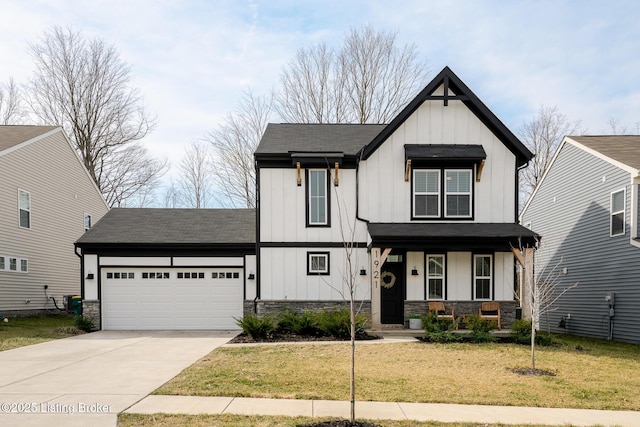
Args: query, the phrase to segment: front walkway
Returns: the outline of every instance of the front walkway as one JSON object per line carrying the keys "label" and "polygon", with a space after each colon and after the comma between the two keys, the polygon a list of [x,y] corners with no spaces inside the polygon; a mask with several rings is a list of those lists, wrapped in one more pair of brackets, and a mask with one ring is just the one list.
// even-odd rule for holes
{"label": "front walkway", "polygon": [[[385,420],[403,420],[451,422],[491,423],[514,424],[531,424],[589,426],[598,425],[607,426],[640,427],[640,412],[628,411],[611,411],[576,409],[520,407],[507,407],[472,405],[416,403],[370,402],[360,401],[356,403],[356,415],[358,419]],[[152,395],[144,399],[125,411],[126,413],[145,414],[165,413],[170,414],[220,414],[327,417],[349,418],[350,409],[349,402],[341,401],[212,397],[178,396],[168,396]]]}

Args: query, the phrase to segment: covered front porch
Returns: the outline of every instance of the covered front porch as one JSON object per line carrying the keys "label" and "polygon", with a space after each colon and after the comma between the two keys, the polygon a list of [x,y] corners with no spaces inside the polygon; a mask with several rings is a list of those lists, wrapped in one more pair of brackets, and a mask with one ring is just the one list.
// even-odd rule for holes
{"label": "covered front porch", "polygon": [[371,310],[372,330],[397,329],[405,327],[410,315],[427,315],[429,302],[440,301],[448,308],[454,308],[456,317],[478,314],[483,302],[495,301],[500,304],[503,328],[507,328],[516,318],[520,304],[517,297],[521,292],[516,276],[516,256],[511,249],[527,247],[534,248],[539,236],[530,230],[517,224],[439,223],[370,223],[368,229],[371,239]]}

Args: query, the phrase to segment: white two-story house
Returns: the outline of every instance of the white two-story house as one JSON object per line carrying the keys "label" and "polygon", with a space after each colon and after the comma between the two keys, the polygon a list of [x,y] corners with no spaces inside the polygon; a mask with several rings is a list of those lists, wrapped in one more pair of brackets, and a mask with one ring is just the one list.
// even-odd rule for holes
{"label": "white two-story house", "polygon": [[[533,246],[538,235],[517,223],[518,191],[518,170],[526,165],[533,155],[447,66],[388,124],[269,124],[255,153],[257,173],[257,271],[255,287],[246,292],[245,309],[265,313],[287,308],[295,309],[342,306],[348,299],[347,275],[355,275],[356,284],[355,297],[371,315],[373,328],[404,324],[409,315],[426,312],[428,301],[443,301],[461,314],[477,313],[481,301],[500,301],[504,326],[514,319],[517,303],[516,267],[512,247]],[[348,264],[345,242],[354,248]]]}

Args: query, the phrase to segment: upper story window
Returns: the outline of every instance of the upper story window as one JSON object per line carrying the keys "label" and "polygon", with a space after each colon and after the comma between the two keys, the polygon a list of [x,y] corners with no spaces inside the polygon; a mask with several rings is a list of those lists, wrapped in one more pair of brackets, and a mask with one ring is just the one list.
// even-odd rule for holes
{"label": "upper story window", "polygon": [[610,208],[610,235],[612,236],[625,235],[625,190],[623,189],[618,191],[611,193]]}
{"label": "upper story window", "polygon": [[18,191],[19,223],[20,228],[31,228],[31,212],[30,193],[24,190],[20,189]]}
{"label": "upper story window", "polygon": [[473,189],[472,178],[472,169],[414,169],[413,174],[413,219],[461,218],[472,218],[472,193]]}
{"label": "upper story window", "polygon": [[86,213],[84,213],[84,230],[85,232],[89,230],[91,228],[92,224],[91,219],[91,215]]}
{"label": "upper story window", "polygon": [[460,217],[467,218],[471,217],[471,170],[445,170],[445,217]]}
{"label": "upper story window", "polygon": [[413,216],[419,218],[436,218],[440,217],[440,170],[414,170],[414,207]]}
{"label": "upper story window", "polygon": [[310,226],[329,226],[329,220],[328,176],[327,169],[308,169],[307,181],[308,189],[307,224]]}

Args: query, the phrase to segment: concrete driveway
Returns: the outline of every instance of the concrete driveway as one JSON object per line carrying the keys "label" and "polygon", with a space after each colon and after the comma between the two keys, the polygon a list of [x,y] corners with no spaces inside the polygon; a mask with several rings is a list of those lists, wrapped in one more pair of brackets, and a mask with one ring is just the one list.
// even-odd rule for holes
{"label": "concrete driveway", "polygon": [[117,425],[117,414],[134,404],[196,361],[235,336],[238,332],[198,331],[102,331],[93,333],[0,352],[0,426],[106,426],[112,427]]}

